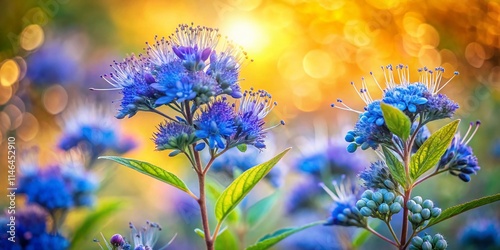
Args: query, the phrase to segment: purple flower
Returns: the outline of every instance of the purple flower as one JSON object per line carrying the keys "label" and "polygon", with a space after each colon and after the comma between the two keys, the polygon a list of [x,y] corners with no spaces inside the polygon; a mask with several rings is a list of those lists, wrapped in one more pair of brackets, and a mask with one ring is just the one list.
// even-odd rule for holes
{"label": "purple flower", "polygon": [[160,124],[158,128],[158,132],[154,133],[153,139],[156,146],[156,150],[176,149],[184,152],[188,146],[196,141],[195,132],[194,128],[184,123],[176,122],[167,122],[164,124]]}
{"label": "purple flower", "polygon": [[195,135],[199,138],[206,139],[210,148],[219,147],[217,148],[223,149],[227,146],[224,141],[229,139],[235,132],[235,125],[234,121],[235,115],[232,107],[225,99],[221,99],[209,104],[202,112],[194,122],[196,130]]}

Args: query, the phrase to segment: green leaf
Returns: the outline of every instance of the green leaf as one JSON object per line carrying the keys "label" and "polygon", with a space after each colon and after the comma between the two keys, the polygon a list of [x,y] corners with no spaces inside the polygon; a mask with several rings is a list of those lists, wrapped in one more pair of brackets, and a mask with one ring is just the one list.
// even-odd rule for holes
{"label": "green leaf", "polygon": [[293,234],[313,226],[324,223],[324,221],[317,221],[319,222],[314,222],[300,227],[290,228],[286,228],[278,230],[271,234],[269,234],[260,239],[257,243],[245,249],[248,250],[262,250],[267,249],[273,246],[282,240]]}
{"label": "green leaf", "polygon": [[382,102],[380,103],[385,123],[390,131],[405,141],[409,137],[411,129],[411,122],[408,116],[404,114],[401,110],[391,105],[386,104]]}
{"label": "green leaf", "polygon": [[221,250],[236,249],[240,249],[237,238],[234,234],[234,233],[229,230],[221,231],[218,235],[215,242],[215,247],[214,245],[215,250]]}
{"label": "green leaf", "polygon": [[152,164],[145,162],[133,159],[124,158],[115,156],[102,156],[98,159],[106,159],[114,161],[132,169],[161,181],[177,188],[187,193],[192,197],[196,197],[189,189],[185,183],[178,177],[174,174]]}
{"label": "green leaf", "polygon": [[243,153],[246,152],[247,149],[247,145],[245,144],[240,144],[236,146],[239,151]]}
{"label": "green leaf", "polygon": [[113,200],[111,201],[101,202],[96,209],[86,216],[82,223],[78,226],[72,238],[71,243],[70,249],[80,249],[76,246],[80,246],[82,241],[87,240],[92,237],[91,235],[95,234],[98,226],[100,225],[111,216],[116,213],[117,210],[119,210],[123,203],[117,200]]}
{"label": "green leaf", "polygon": [[386,162],[391,174],[398,183],[404,187],[408,186],[406,181],[407,177],[406,176],[405,169],[399,158],[395,155],[388,149],[384,146],[382,147]]}
{"label": "green leaf", "polygon": [[472,209],[492,203],[500,200],[500,193],[493,195],[484,197],[474,200],[458,205],[448,208],[443,211],[439,217],[431,219],[426,227],[427,228],[432,226],[445,220],[465,212]]}
{"label": "green leaf", "polygon": [[371,236],[371,232],[367,230],[359,230],[354,236],[352,240],[352,244],[356,249],[361,247],[370,237]]}
{"label": "green leaf", "polygon": [[[223,188],[223,186],[213,181],[208,181],[207,184],[206,188],[208,196],[211,200],[215,201],[219,198]],[[238,223],[241,217],[242,212],[240,207],[236,207],[227,217],[227,222],[233,224],[234,224]]]}
{"label": "green leaf", "polygon": [[458,128],[460,120],[456,120],[446,125],[431,135],[423,144],[415,154],[411,157],[410,168],[410,173],[413,180],[417,179],[417,178],[436,165],[449,146]]}
{"label": "green leaf", "polygon": [[242,174],[231,183],[223,192],[218,199],[215,206],[215,214],[218,221],[222,222],[227,216],[251,190],[277,163],[290,149],[290,147],[270,160],[249,169]]}
{"label": "green leaf", "polygon": [[251,206],[247,211],[246,221],[249,226],[252,227],[258,224],[268,213],[276,203],[279,197],[278,192],[275,192],[275,193],[268,196],[260,200]]}
{"label": "green leaf", "polygon": [[203,230],[199,228],[195,228],[194,231],[195,233],[203,239],[205,239],[205,234]]}

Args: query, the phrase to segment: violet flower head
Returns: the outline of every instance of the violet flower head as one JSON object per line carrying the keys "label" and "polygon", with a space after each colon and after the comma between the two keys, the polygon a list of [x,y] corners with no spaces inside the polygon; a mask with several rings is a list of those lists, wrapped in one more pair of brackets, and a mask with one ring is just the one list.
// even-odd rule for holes
{"label": "violet flower head", "polygon": [[[392,64],[382,68],[385,79],[385,88],[380,84],[370,71],[374,81],[382,93],[382,97],[380,100],[374,99],[367,87],[366,80],[362,78],[361,88],[357,88],[354,83],[351,83],[358,95],[366,104],[363,112],[355,110],[348,106],[340,99],[337,100],[338,104],[332,104],[332,106],[340,109],[354,112],[359,114],[359,119],[355,126],[354,130],[348,132],[345,139],[350,143],[347,149],[350,152],[355,152],[358,147],[364,150],[370,148],[377,149],[380,144],[392,144],[392,134],[385,124],[380,106],[381,102],[397,107],[407,115],[413,124],[419,116],[422,124],[439,119],[448,118],[452,116],[459,106],[444,95],[437,93],[450,82],[453,77],[443,84],[441,82],[444,70],[442,67],[438,67],[433,71],[425,67],[419,70],[420,74],[419,82],[411,83],[409,77],[409,71],[408,66],[400,65],[396,66],[397,77],[395,77]],[[399,83],[396,82],[395,78],[399,79]]]}
{"label": "violet flower head", "polygon": [[154,133],[153,140],[156,146],[156,150],[176,149],[184,152],[188,146],[196,141],[195,130],[192,126],[179,122],[168,122],[168,121],[164,124],[160,124],[158,128],[158,132]]}
{"label": "violet flower head", "polygon": [[226,148],[226,142],[235,132],[236,127],[234,122],[235,116],[232,106],[228,103],[226,99],[222,98],[213,102],[208,104],[208,105],[197,118],[194,123],[196,130],[195,135],[199,138],[207,140],[209,147],[213,149],[216,147],[222,149]]}
{"label": "violet flower head", "polygon": [[[236,116],[235,120],[236,130],[232,140],[232,145],[243,144],[252,145],[259,149],[265,148],[265,138],[266,131],[275,127],[264,128],[265,123],[264,119],[278,103],[272,101],[270,94],[263,90],[255,91],[251,90],[249,91],[245,91],[239,105],[235,105],[235,112]],[[279,123],[284,125],[284,122]]]}
{"label": "violet flower head", "polygon": [[348,226],[365,227],[367,222],[366,223],[366,218],[362,216],[360,212],[356,206],[356,202],[359,195],[359,191],[357,190],[357,186],[352,183],[347,179],[343,177],[340,183],[335,181],[332,183],[335,190],[331,190],[322,183],[320,184],[323,188],[330,196],[333,200],[331,216],[329,217],[324,225],[329,226],[335,225],[344,226]]}
{"label": "violet flower head", "polygon": [[474,154],[472,148],[467,145],[473,137],[479,128],[480,123],[478,120],[475,124],[475,128],[473,129],[475,123],[471,123],[467,132],[462,138],[459,133],[456,134],[451,143],[451,144],[445,153],[441,158],[438,167],[441,169],[448,169],[451,174],[459,177],[462,181],[467,182],[471,181],[470,174],[476,174],[480,169],[477,158]]}
{"label": "violet flower head", "polygon": [[103,106],[94,100],[77,101],[61,116],[60,123],[63,129],[61,137],[59,141],[59,148],[68,151],[78,147],[90,155],[90,159],[95,159],[104,152],[110,150],[122,154],[136,147],[136,142],[129,136],[123,134],[120,126],[112,116],[112,111],[106,107]]}

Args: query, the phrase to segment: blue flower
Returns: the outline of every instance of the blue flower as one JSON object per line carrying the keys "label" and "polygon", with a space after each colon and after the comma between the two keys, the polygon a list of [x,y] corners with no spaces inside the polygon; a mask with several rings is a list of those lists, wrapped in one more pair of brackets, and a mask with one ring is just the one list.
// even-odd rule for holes
{"label": "blue flower", "polygon": [[158,98],[161,97],[161,93],[150,85],[157,81],[151,73],[151,64],[146,59],[141,56],[139,58],[133,55],[120,62],[115,62],[111,66],[115,72],[108,75],[107,74],[100,76],[114,87],[114,88],[108,90],[120,90],[123,95],[120,106],[121,108],[116,116],[119,120],[127,116],[130,118],[136,114],[139,110],[148,111],[156,107],[155,103]]}
{"label": "blue flower", "polygon": [[[431,134],[428,128],[424,124],[418,131],[415,137],[414,144],[412,150],[413,153],[417,152],[418,150],[423,144],[431,135]],[[412,126],[411,131],[411,133],[412,135],[417,127],[417,123],[413,123]]]}
{"label": "blue flower", "polygon": [[217,100],[209,104],[202,112],[194,122],[196,129],[195,135],[199,138],[207,140],[209,145],[212,149],[216,147],[223,149],[226,147],[224,140],[228,140],[235,132],[235,121],[234,123],[235,115],[233,109],[229,103],[224,99]]}
{"label": "blue flower", "polygon": [[444,68],[438,67],[433,71],[426,68],[418,70],[421,73],[419,82],[414,83],[410,83],[408,67],[401,65],[396,66],[400,83],[395,83],[392,65],[383,68],[387,88],[382,88],[374,76],[373,78],[376,84],[383,93],[382,100],[373,100],[364,78],[362,78],[362,87],[358,90],[355,85],[351,83],[361,98],[367,105],[364,112],[357,111],[344,104],[342,100],[338,99],[339,104],[331,106],[344,110],[351,111],[361,114],[354,130],[348,132],[345,139],[349,142],[348,151],[353,153],[360,145],[363,150],[370,148],[376,149],[381,144],[392,144],[392,135],[385,124],[380,107],[380,101],[394,106],[405,112],[413,123],[417,117],[421,117],[421,123],[424,124],[433,120],[451,117],[459,105],[448,99],[445,95],[437,94],[441,89],[449,83],[451,79],[447,82],[441,85],[441,79]]}
{"label": "blue flower", "polygon": [[483,218],[475,218],[471,220],[465,225],[461,229],[458,236],[460,244],[464,247],[470,247],[476,249],[498,249],[500,246],[500,225],[498,220],[492,217],[485,217]]}
{"label": "blue flower", "polygon": [[427,88],[424,84],[418,83],[414,84],[397,86],[389,89],[384,93],[383,102],[394,106],[403,111],[411,118],[415,116],[420,110],[417,109],[417,107],[421,107],[429,101],[423,95],[427,92]]}
{"label": "blue flower", "polygon": [[360,212],[356,206],[356,202],[359,195],[359,193],[356,186],[352,184],[349,180],[343,178],[341,183],[333,182],[334,192],[328,188],[322,183],[320,184],[323,188],[330,196],[333,200],[333,204],[332,209],[331,216],[329,217],[324,225],[329,226],[333,225],[346,226],[366,227],[366,217],[362,216]]}
{"label": "blue flower", "polygon": [[241,101],[236,111],[237,114],[235,122],[236,128],[236,132],[232,140],[232,144],[236,145],[239,144],[245,144],[252,145],[260,149],[265,148],[265,131],[268,129],[264,129],[264,119],[277,103],[271,101],[271,96],[266,91],[262,90],[255,92],[251,90],[245,92]]}
{"label": "blue flower", "polygon": [[474,130],[469,137],[469,133],[473,127],[473,123],[471,123],[469,129],[462,139],[458,132],[453,139],[451,144],[445,153],[441,158],[438,167],[441,169],[448,169],[451,174],[459,177],[463,182],[470,182],[470,174],[476,174],[480,169],[477,158],[473,153],[473,151],[471,147],[467,145],[474,135],[479,128],[480,122],[478,121]]}
{"label": "blue flower", "polygon": [[131,239],[133,239],[134,245],[134,250],[149,250],[153,248],[159,238],[159,234],[162,230],[161,226],[156,223],[147,221],[145,226],[139,229],[134,226],[130,221],[129,227],[131,231]]}
{"label": "blue flower", "polygon": [[68,249],[70,244],[68,240],[62,236],[58,234],[45,233],[37,237],[34,237],[24,249],[29,250],[47,250],[62,249],[60,250]]}
{"label": "blue flower", "polygon": [[107,150],[111,150],[121,154],[125,153],[136,146],[136,142],[129,137],[125,136],[121,133],[119,124],[111,117],[111,111],[101,106],[96,101],[77,102],[63,114],[61,121],[61,125],[63,129],[61,138],[60,138],[58,147],[66,151],[80,147],[90,155],[91,159],[95,159]]}
{"label": "blue flower", "polygon": [[345,139],[345,140],[351,144],[347,148],[348,152],[353,153],[360,146],[363,151],[369,148],[375,149],[381,144],[387,143],[391,143],[392,134],[391,133],[385,124],[380,106],[380,101],[374,101],[366,106],[366,112],[359,114],[359,119],[355,126],[354,130],[348,132]]}
{"label": "blue flower", "polygon": [[324,193],[320,186],[319,187],[316,178],[306,178],[306,180],[298,183],[292,189],[289,195],[286,200],[285,205],[285,210],[287,214],[292,214],[302,210],[314,208],[318,205],[316,204],[318,196]]}
{"label": "blue flower", "polygon": [[84,170],[81,155],[71,155],[55,165],[42,168],[30,158],[36,158],[30,156],[20,165],[21,173],[19,183],[19,193],[27,195],[27,203],[32,204],[37,204],[44,208],[50,212],[60,209],[66,210],[73,207],[92,206],[94,201],[94,193],[97,189],[97,185],[91,175]]}
{"label": "blue flower", "polygon": [[196,141],[195,130],[193,127],[181,122],[167,122],[164,124],[160,124],[158,128],[158,132],[154,133],[153,139],[156,146],[156,150],[177,149],[184,152],[188,146]]}
{"label": "blue flower", "polygon": [[370,168],[365,169],[359,176],[364,182],[364,184],[367,188],[376,189],[386,189],[392,191],[398,191],[399,184],[393,177],[390,172],[384,161],[378,161],[371,164]]}
{"label": "blue flower", "polygon": [[222,93],[227,94],[234,98],[241,98],[242,94],[239,85],[238,86],[240,68],[242,63],[247,57],[245,52],[241,50],[241,48],[229,43],[224,50],[219,55],[214,51],[210,56],[210,64],[208,69],[207,74],[215,78],[219,85],[222,91]]}
{"label": "blue flower", "polygon": [[74,82],[76,78],[78,80],[80,65],[79,61],[71,47],[65,46],[67,38],[63,41],[46,41],[41,47],[28,57],[27,62],[27,76],[31,81],[35,85],[68,84]]}

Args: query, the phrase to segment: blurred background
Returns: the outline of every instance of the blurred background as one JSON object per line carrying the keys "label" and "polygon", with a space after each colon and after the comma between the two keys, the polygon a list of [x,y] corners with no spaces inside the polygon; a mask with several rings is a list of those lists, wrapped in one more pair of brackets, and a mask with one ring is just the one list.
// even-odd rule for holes
{"label": "blurred background", "polygon": [[[153,114],[141,113],[130,119],[117,120],[112,117],[118,106],[119,93],[111,91],[90,91],[89,88],[110,88],[99,76],[113,71],[109,65],[131,53],[141,54],[147,41],[152,42],[155,35],[168,37],[181,22],[217,28],[231,40],[243,46],[253,61],[243,67],[241,74],[243,88],[266,89],[279,104],[273,111],[268,123],[273,125],[284,119],[288,125],[274,129],[267,149],[258,155],[257,163],[267,160],[274,154],[290,146],[294,148],[278,168],[276,176],[259,185],[248,200],[248,205],[265,196],[278,194],[265,223],[260,223],[253,228],[237,225],[227,233],[234,242],[249,245],[268,232],[283,227],[303,224],[328,217],[331,200],[315,183],[322,181],[329,183],[343,175],[353,178],[376,158],[372,153],[359,151],[347,156],[343,135],[355,124],[357,114],[330,108],[330,104],[341,98],[354,109],[361,110],[364,105],[350,85],[351,81],[358,83],[372,71],[377,79],[383,80],[382,66],[401,63],[409,65],[412,81],[418,80],[417,68],[443,66],[445,82],[456,70],[461,73],[441,91],[461,105],[457,116],[463,120],[462,134],[470,122],[481,120],[482,126],[470,144],[478,157],[481,170],[469,183],[463,183],[453,176],[444,176],[433,180],[414,192],[438,201],[438,205],[443,208],[499,191],[500,132],[498,128],[500,101],[500,3],[496,1],[386,1],[268,0],[162,1],[158,0],[136,1],[84,1],[70,0],[16,1],[0,0],[0,155],[2,176],[6,171],[7,137],[15,136],[17,152],[35,146],[40,150],[40,165],[52,164],[63,151],[58,147],[76,114],[98,120],[103,112],[111,118],[109,125],[121,139],[126,138],[136,146],[123,155],[153,163],[194,182],[191,170],[181,157],[169,158],[168,153],[155,151],[151,136],[161,119]],[[106,162],[92,162],[100,184],[96,205],[111,200],[121,200],[121,207],[89,229],[86,238],[74,249],[98,249],[91,239],[102,233],[108,237],[115,233],[128,234],[128,221],[141,225],[147,220],[159,222],[164,230],[160,241],[165,243],[177,233],[172,249],[197,249],[202,242],[192,231],[199,226],[195,204],[175,189],[125,168]],[[344,249],[356,230],[341,228],[317,227],[291,237],[278,245],[276,249]],[[494,226],[484,225],[488,232],[498,229],[499,205],[493,204],[437,226],[431,231],[443,233],[452,249],[466,244],[466,234],[479,237],[484,234],[464,231],[468,224],[483,219]],[[70,213],[64,231],[65,236],[71,237],[92,208],[85,208]],[[215,183],[226,185],[232,173],[224,175],[221,171],[212,175]],[[386,244],[373,237],[363,248],[370,249],[376,244]],[[380,96],[373,81],[368,78],[367,84],[374,89],[373,95]],[[2,177],[0,194],[5,197],[6,178]],[[443,125],[446,121],[431,124],[431,130]],[[1,198],[0,206],[8,205],[7,199]]]}

